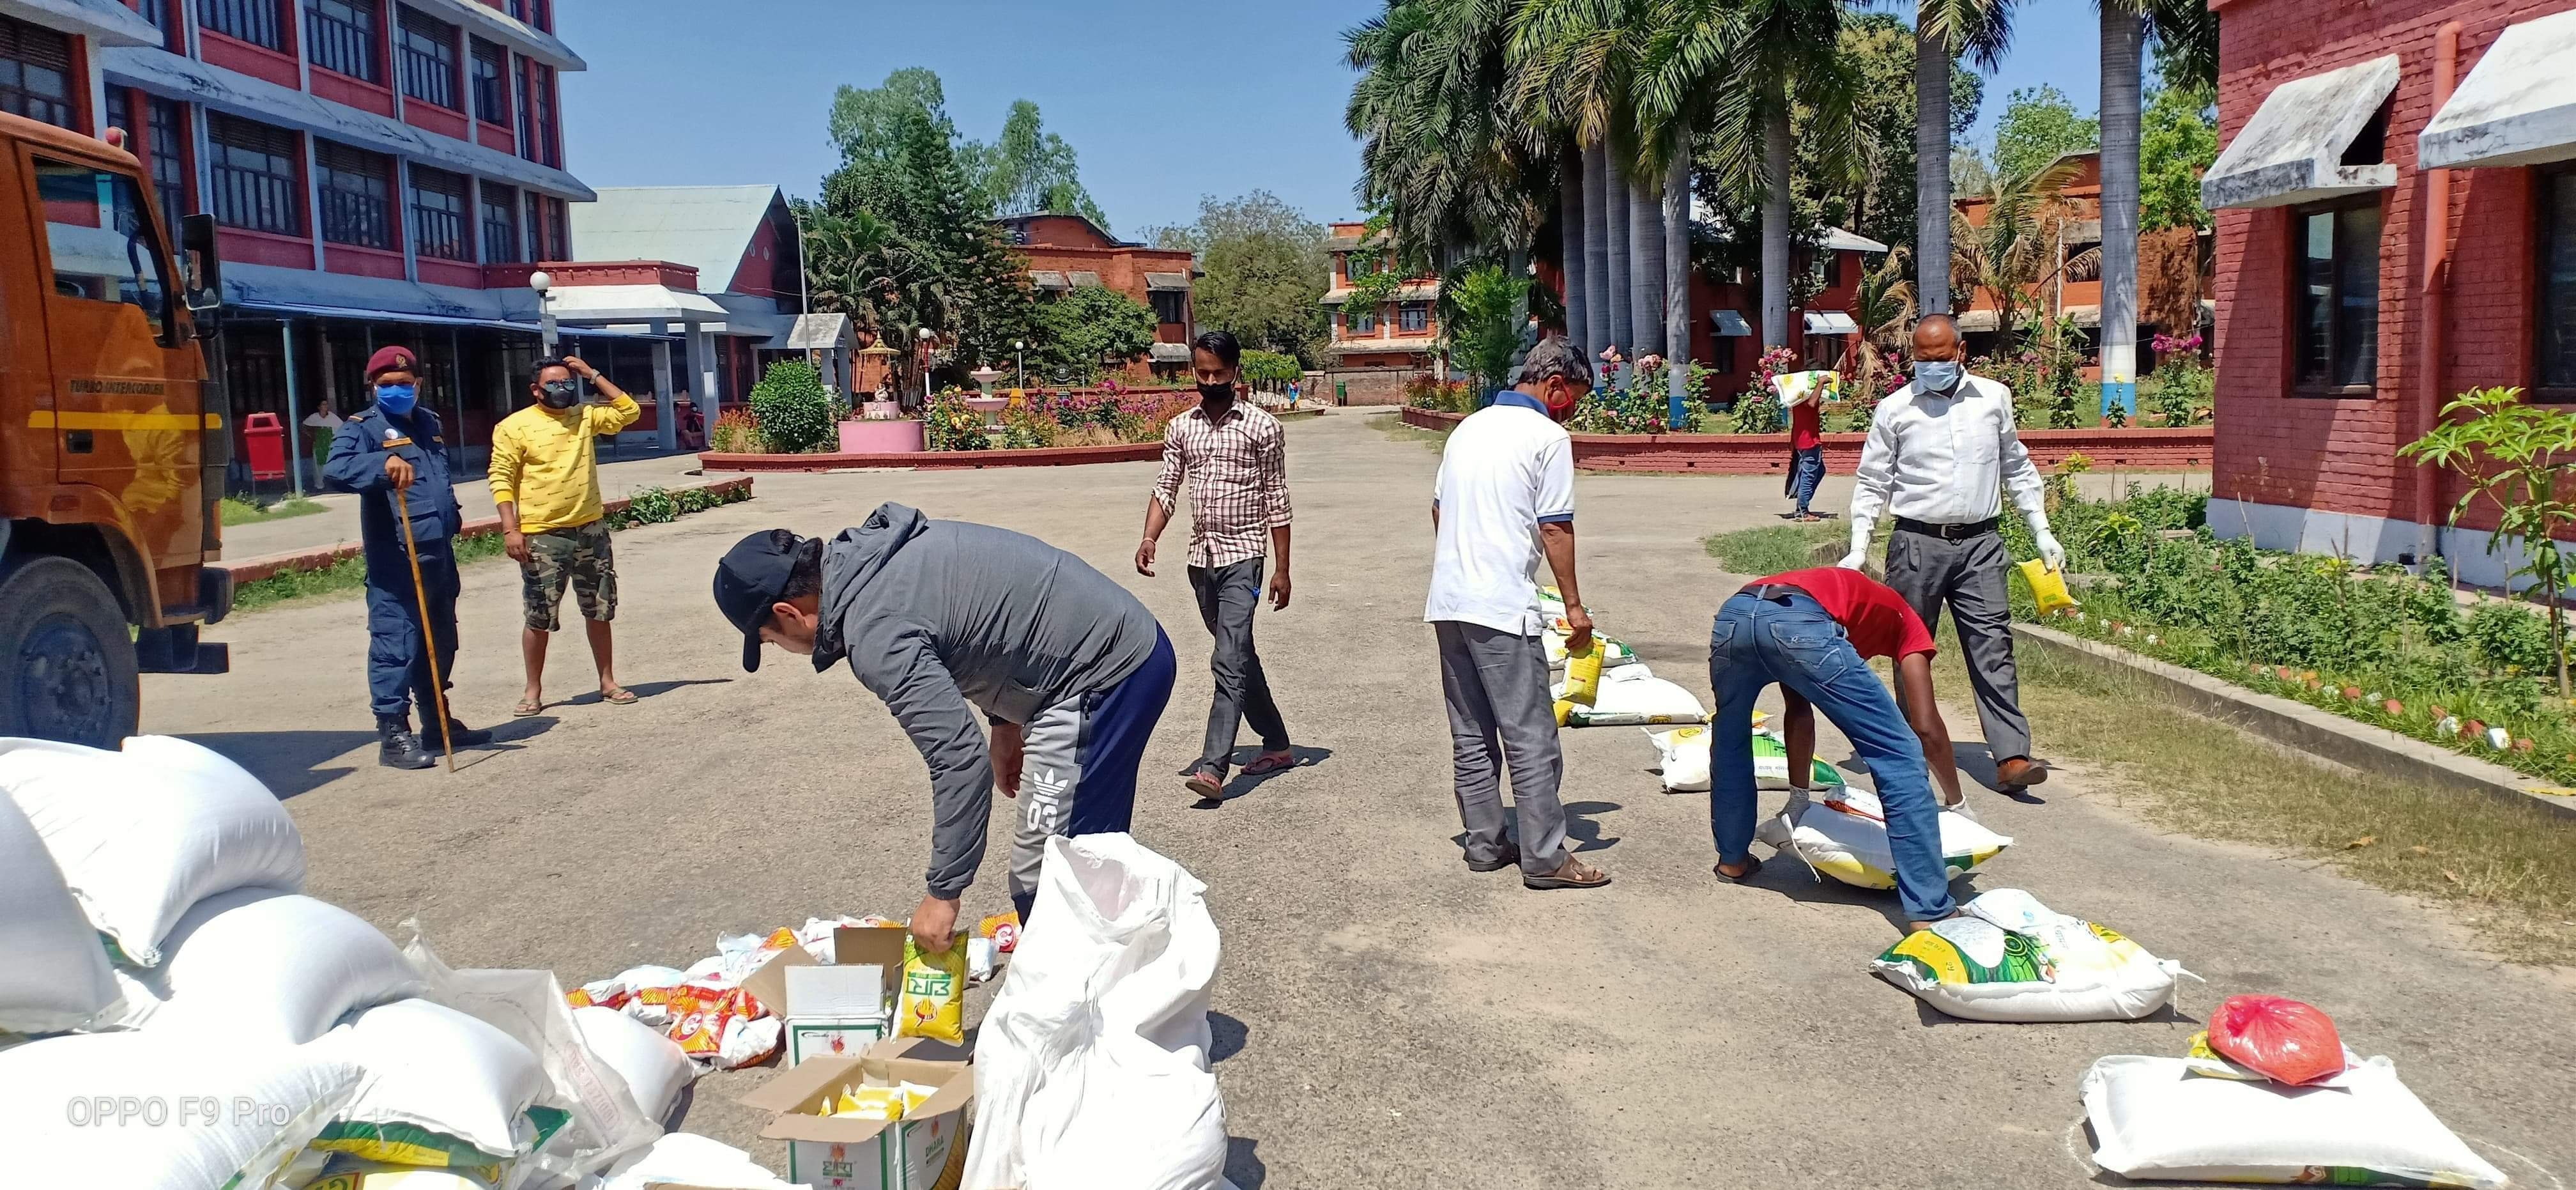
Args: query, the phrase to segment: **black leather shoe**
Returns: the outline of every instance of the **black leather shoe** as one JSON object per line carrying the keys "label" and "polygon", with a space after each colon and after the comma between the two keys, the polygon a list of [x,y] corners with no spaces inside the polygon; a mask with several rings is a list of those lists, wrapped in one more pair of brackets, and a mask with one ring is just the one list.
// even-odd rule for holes
{"label": "black leather shoe", "polygon": [[[462,724],[451,716],[447,720],[451,744],[456,747],[478,746],[490,743],[493,738],[491,731],[484,729],[474,729]],[[435,745],[439,742],[434,726],[421,733],[425,747]]]}
{"label": "black leather shoe", "polygon": [[424,748],[419,738],[410,730],[407,716],[378,716],[380,739],[379,764],[385,767],[414,770],[433,767],[438,763],[436,757]]}

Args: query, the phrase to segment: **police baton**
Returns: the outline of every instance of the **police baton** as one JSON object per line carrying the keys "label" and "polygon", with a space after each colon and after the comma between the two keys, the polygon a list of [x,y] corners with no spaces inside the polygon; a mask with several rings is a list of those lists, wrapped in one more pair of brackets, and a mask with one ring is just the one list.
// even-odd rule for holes
{"label": "police baton", "polygon": [[[439,669],[416,542],[409,517],[406,493],[402,487],[395,487],[400,522],[414,585],[425,654],[431,676],[435,711],[439,719],[442,747],[448,771],[454,772],[451,732],[444,700],[443,681]],[[392,428],[387,427],[387,447],[403,442]]]}

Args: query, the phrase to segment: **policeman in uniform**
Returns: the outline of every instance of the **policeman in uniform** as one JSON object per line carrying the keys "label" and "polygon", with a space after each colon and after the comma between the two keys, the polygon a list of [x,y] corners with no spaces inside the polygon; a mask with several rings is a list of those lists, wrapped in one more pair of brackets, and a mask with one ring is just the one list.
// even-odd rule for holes
{"label": "policeman in uniform", "polygon": [[[364,373],[373,402],[338,428],[324,471],[332,489],[359,493],[370,641],[368,668],[371,702],[381,739],[379,763],[390,768],[419,769],[437,765],[439,697],[432,680],[424,622],[437,647],[438,675],[451,682],[457,645],[455,609],[460,583],[453,547],[463,519],[451,486],[440,423],[432,411],[419,406],[417,358],[407,347],[387,346],[371,355]],[[407,506],[412,541],[418,551],[419,585],[416,589],[398,508],[397,491]],[[491,733],[467,728],[448,719],[449,738],[457,745],[487,743]],[[422,731],[413,733],[408,712],[415,701],[422,711]]]}

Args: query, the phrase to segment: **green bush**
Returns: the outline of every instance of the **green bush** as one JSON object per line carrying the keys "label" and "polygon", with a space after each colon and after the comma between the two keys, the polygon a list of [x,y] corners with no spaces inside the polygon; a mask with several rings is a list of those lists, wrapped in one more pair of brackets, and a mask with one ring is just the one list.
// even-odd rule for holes
{"label": "green bush", "polygon": [[1768,384],[1758,384],[1748,388],[1745,394],[1739,398],[1733,412],[1733,431],[1739,434],[1766,434],[1780,432],[1784,427],[1777,395]]}
{"label": "green bush", "polygon": [[925,447],[933,451],[977,451],[991,449],[992,444],[987,433],[983,414],[966,405],[962,392],[953,389],[942,392],[925,410]]}
{"label": "green bush", "polygon": [[800,453],[828,449],[838,443],[834,405],[815,366],[800,360],[783,360],[771,365],[748,399],[762,435],[773,450],[783,453]]}
{"label": "green bush", "polygon": [[1241,360],[1241,379],[1250,384],[1281,386],[1300,380],[1304,371],[1295,356],[1283,353],[1259,350],[1245,350]]}

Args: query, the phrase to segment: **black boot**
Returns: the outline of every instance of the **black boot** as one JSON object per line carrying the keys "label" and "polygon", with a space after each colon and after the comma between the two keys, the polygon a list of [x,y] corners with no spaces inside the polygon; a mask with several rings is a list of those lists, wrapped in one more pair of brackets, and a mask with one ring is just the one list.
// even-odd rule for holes
{"label": "black boot", "polygon": [[437,764],[436,757],[423,748],[421,741],[410,729],[408,717],[400,715],[378,715],[377,724],[381,739],[378,763],[385,767],[414,770],[433,767]]}
{"label": "black boot", "polygon": [[[494,737],[489,730],[469,728],[451,716],[446,719],[449,736],[448,743],[455,747],[479,746],[490,743]],[[436,748],[441,742],[436,725],[428,724],[420,734],[424,748]]]}

